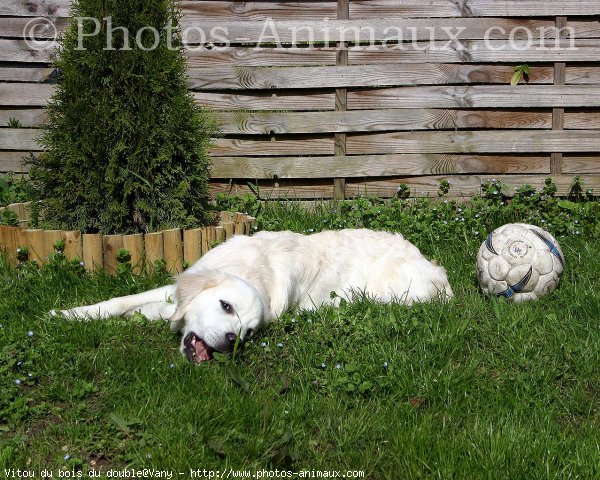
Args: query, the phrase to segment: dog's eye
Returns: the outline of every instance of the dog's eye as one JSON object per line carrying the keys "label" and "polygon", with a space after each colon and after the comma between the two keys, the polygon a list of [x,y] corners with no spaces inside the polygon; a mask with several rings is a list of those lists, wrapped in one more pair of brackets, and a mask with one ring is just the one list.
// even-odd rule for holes
{"label": "dog's eye", "polygon": [[222,300],[220,300],[220,303],[222,308],[226,313],[231,314],[233,313],[233,307],[228,303]]}

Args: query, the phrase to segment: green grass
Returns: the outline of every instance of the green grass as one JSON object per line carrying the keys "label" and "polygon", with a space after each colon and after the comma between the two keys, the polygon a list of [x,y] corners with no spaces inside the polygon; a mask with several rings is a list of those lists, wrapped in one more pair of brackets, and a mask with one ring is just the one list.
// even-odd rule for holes
{"label": "green grass", "polygon": [[[362,470],[372,479],[453,478],[477,479],[598,478],[600,474],[600,290],[596,272],[600,271],[600,246],[597,241],[572,237],[561,239],[568,266],[559,289],[550,297],[534,304],[515,305],[481,296],[476,286],[474,259],[480,240],[464,238],[433,244],[429,238],[414,243],[446,266],[457,298],[446,305],[381,305],[361,297],[336,309],[291,313],[256,337],[234,362],[222,360],[195,367],[178,353],[179,340],[164,323],[149,323],[140,318],[74,323],[49,317],[45,312],[56,307],[72,306],[151,288],[166,280],[164,276],[110,278],[105,275],[83,276],[63,270],[22,272],[0,268],[0,473],[5,468],[54,469],[148,467],[188,473],[190,469]],[[271,225],[304,231],[323,228],[321,217],[277,206],[269,212]]]}

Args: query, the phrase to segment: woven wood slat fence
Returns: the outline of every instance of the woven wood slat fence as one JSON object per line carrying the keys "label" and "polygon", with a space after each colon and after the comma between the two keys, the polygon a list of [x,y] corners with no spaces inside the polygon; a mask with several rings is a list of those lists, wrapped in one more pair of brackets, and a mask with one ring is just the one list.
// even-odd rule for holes
{"label": "woven wood slat fence", "polygon": [[[450,196],[470,196],[479,192],[481,181],[495,177],[514,187],[527,182],[538,187],[552,174],[562,195],[568,193],[574,176],[582,177],[586,189],[600,190],[600,0],[429,0],[355,0],[233,2],[229,1],[182,1],[182,29],[188,29],[189,86],[197,101],[214,109],[221,122],[223,136],[213,144],[212,192],[254,193],[264,198],[339,198],[365,194],[393,196],[401,183],[409,184],[413,195],[435,195],[442,178],[450,183]],[[69,0],[5,0],[0,7],[0,171],[21,171],[23,157],[40,151],[36,139],[45,120],[44,107],[54,88],[50,82],[52,49],[34,51],[23,41],[23,28],[35,17],[49,17],[60,31],[68,24]],[[513,88],[509,85],[515,66],[525,62],[532,67],[527,82]],[[52,28],[37,28],[37,39],[52,38]],[[201,28],[208,40],[227,39],[212,46],[202,45]],[[404,43],[389,42],[390,35],[402,31]],[[8,128],[9,119],[17,119],[23,128]]]}
{"label": "woven wood slat fence", "polygon": [[164,261],[168,271],[174,274],[182,272],[185,264],[192,265],[212,248],[235,235],[250,235],[256,218],[241,213],[221,212],[219,225],[186,230],[174,229],[145,234],[117,235],[83,234],[79,231],[46,230],[29,228],[30,218],[30,203],[19,203],[4,207],[16,214],[20,223],[19,227],[0,226],[0,252],[14,265],[17,261],[17,249],[25,247],[30,251],[29,259],[44,265],[55,250],[56,242],[63,241],[65,245],[64,254],[69,260],[80,259],[88,271],[94,271],[103,268],[110,273],[115,273],[118,265],[117,255],[120,249],[126,248],[131,256],[131,264],[135,273],[151,267],[158,261]]}

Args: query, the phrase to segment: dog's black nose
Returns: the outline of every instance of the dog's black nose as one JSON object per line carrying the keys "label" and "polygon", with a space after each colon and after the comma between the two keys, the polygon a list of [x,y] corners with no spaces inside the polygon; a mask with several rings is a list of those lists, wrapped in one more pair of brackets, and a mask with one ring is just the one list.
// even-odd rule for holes
{"label": "dog's black nose", "polygon": [[226,338],[229,345],[233,347],[235,344],[237,339],[237,335],[234,333],[231,332],[226,334]]}

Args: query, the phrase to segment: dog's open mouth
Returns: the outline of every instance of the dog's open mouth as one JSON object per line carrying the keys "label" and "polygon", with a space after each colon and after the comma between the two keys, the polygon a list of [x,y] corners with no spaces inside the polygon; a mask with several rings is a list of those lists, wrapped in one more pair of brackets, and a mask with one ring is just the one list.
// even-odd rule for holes
{"label": "dog's open mouth", "polygon": [[192,332],[189,332],[184,339],[184,352],[187,358],[191,361],[198,364],[213,359],[213,354],[216,350],[207,345],[205,341]]}

